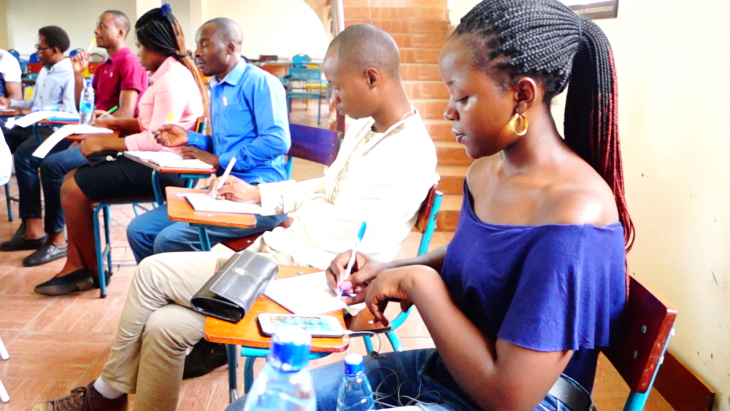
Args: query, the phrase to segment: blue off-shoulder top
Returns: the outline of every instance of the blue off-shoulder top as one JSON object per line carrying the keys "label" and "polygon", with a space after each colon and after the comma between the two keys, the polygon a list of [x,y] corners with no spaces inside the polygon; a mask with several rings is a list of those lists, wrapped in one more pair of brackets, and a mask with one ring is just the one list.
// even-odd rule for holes
{"label": "blue off-shoulder top", "polygon": [[627,296],[623,226],[619,222],[607,226],[577,225],[510,226],[489,224],[480,221],[473,209],[470,192],[465,181],[462,211],[455,234],[448,247],[441,274],[453,300],[460,309],[485,334],[531,350],[546,352],[568,350],[576,351],[564,372],[588,390],[592,390],[599,349],[609,345],[613,336],[617,335]]}

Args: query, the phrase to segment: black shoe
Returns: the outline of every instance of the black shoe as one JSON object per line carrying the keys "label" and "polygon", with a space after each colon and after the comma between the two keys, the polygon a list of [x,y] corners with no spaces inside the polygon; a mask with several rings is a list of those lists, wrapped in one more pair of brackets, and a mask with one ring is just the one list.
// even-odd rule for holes
{"label": "black shoe", "polygon": [[52,296],[64,295],[73,292],[87,290],[92,288],[94,284],[91,272],[88,269],[84,268],[61,277],[55,277],[48,281],[36,286],[34,290],[37,294]]}
{"label": "black shoe", "polygon": [[[108,271],[105,271],[105,284],[107,288],[109,286],[111,277],[113,274]],[[96,289],[100,288],[100,284],[99,283],[98,278],[94,277],[93,280],[93,288]]]}
{"label": "black shoe", "polygon": [[68,250],[68,245],[58,246],[54,246],[53,244],[46,243],[42,247],[23,259],[23,266],[30,267],[42,265],[52,261],[66,257]]}
{"label": "black shoe", "polygon": [[184,369],[183,379],[187,379],[199,377],[207,374],[215,369],[228,363],[226,349],[224,344],[212,343],[202,339],[194,346],[192,352],[186,357]]}
{"label": "black shoe", "polygon": [[25,234],[27,230],[27,225],[25,220],[22,220],[21,224],[11,238],[11,240],[16,240],[17,238],[21,239],[25,239]]}
{"label": "black shoe", "polygon": [[43,236],[42,238],[38,239],[25,239],[24,233],[22,236],[18,236],[14,235],[9,241],[3,242],[0,246],[0,251],[4,251],[8,252],[12,251],[29,250],[37,250],[41,248],[46,242],[47,236]]}

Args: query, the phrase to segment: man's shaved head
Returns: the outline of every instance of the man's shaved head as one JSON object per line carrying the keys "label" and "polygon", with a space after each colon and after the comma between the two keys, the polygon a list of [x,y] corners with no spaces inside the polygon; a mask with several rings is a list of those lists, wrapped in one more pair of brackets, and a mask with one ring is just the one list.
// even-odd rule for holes
{"label": "man's shaved head", "polygon": [[213,24],[217,26],[217,32],[221,39],[227,43],[234,43],[239,51],[241,47],[243,39],[242,31],[239,25],[234,20],[223,17],[208,20],[204,25]]}
{"label": "man's shaved head", "polygon": [[112,15],[116,24],[117,28],[122,29],[124,32],[125,39],[128,34],[131,26],[130,21],[126,14],[121,11],[117,10],[108,10],[101,14],[108,14]]}
{"label": "man's shaved head", "polygon": [[393,38],[386,32],[374,26],[367,24],[356,24],[347,28],[336,37],[331,43],[328,51],[337,47],[337,56],[341,64],[345,65],[352,70],[362,72],[370,68],[374,68],[395,79],[400,79],[400,56],[398,48]]}

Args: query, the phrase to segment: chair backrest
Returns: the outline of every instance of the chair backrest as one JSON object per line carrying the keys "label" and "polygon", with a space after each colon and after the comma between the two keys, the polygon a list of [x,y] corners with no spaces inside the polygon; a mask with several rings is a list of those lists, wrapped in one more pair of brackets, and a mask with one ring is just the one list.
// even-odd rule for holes
{"label": "chair backrest", "polygon": [[664,355],[677,313],[675,309],[662,301],[634,278],[630,276],[629,297],[624,316],[623,333],[614,345],[603,350],[605,354],[626,382],[633,393],[643,394],[651,389],[654,377]]}
{"label": "chair backrest", "polygon": [[39,62],[39,60],[37,54],[38,53],[32,53],[29,58],[29,62],[35,63]]}
{"label": "chair backrest", "polygon": [[419,211],[416,222],[415,227],[422,235],[417,254],[419,256],[427,253],[433,233],[436,228],[438,212],[439,212],[443,194],[437,190],[438,186],[438,181],[431,188]]}
{"label": "chair backrest", "polygon": [[26,67],[27,73],[25,74],[37,74],[42,70],[43,66],[43,64],[39,62],[34,62],[30,61],[32,62],[28,62]]}
{"label": "chair backrest", "polygon": [[333,163],[339,150],[339,137],[337,132],[325,129],[295,124],[290,124],[291,143],[291,147],[288,153],[289,158],[296,157],[328,166]]}
{"label": "chair backrest", "polygon": [[276,61],[278,60],[278,56],[276,55],[259,55],[259,61]]}
{"label": "chair backrest", "polygon": [[298,54],[292,57],[292,62],[295,68],[296,67],[306,67],[306,63],[310,62],[312,60],[311,59],[308,55],[304,54]]}
{"label": "chair backrest", "polygon": [[20,54],[17,50],[13,49],[11,49],[7,51],[12,55],[18,60],[20,61]]}
{"label": "chair backrest", "polygon": [[196,120],[195,131],[198,133],[205,134],[207,130],[207,119],[205,116],[201,116]]}
{"label": "chair backrest", "polygon": [[73,50],[69,53],[69,57],[72,57],[79,53],[81,51],[83,51],[83,49],[79,48],[74,50]]}

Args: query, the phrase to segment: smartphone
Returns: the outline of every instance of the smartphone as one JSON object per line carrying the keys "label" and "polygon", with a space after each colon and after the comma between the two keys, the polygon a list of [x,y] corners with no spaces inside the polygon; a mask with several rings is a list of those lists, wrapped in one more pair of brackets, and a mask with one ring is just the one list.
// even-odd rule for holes
{"label": "smartphone", "polygon": [[301,328],[310,333],[314,337],[342,337],[344,334],[344,330],[336,317],[324,315],[310,316],[291,314],[259,314],[258,319],[262,333],[267,336],[272,336],[276,328],[283,326],[296,326]]}

